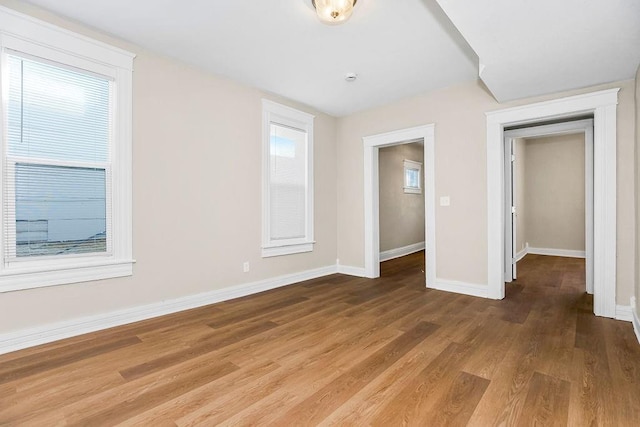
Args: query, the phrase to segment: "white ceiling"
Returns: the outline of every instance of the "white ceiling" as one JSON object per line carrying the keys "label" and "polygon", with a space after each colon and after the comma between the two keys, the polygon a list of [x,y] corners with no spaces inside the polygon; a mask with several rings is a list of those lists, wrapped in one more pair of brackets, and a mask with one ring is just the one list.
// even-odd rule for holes
{"label": "white ceiling", "polygon": [[[309,105],[333,115],[342,116],[416,94],[477,78],[477,57],[433,0],[359,0],[350,21],[340,26],[328,26],[318,21],[310,0],[62,0],[29,0],[29,2],[155,51],[245,83]],[[344,81],[347,72],[357,72],[358,79],[351,83]]]}
{"label": "white ceiling", "polygon": [[640,63],[640,0],[437,0],[441,7],[479,56],[481,78],[499,102],[551,93],[609,82],[633,78]]}
{"label": "white ceiling", "polygon": [[[307,104],[337,117],[385,104],[395,100],[478,78],[478,56],[481,78],[495,97],[500,102],[632,78],[640,62],[640,0],[359,0],[351,20],[340,26],[328,26],[319,22],[309,0],[27,0],[32,3],[152,50],[273,93]],[[350,84],[344,80],[345,73],[358,73],[358,79]]]}

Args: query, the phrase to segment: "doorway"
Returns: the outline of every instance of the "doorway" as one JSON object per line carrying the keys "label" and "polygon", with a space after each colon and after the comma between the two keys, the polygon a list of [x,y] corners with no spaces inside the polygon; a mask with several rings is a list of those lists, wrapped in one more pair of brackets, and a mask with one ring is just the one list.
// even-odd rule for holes
{"label": "doorway", "polygon": [[593,114],[594,126],[593,152],[594,156],[593,193],[593,271],[594,313],[599,316],[615,318],[616,312],[616,272],[617,258],[616,217],[617,213],[616,196],[617,187],[616,176],[616,159],[617,151],[616,134],[617,106],[619,88],[606,90],[510,108],[487,113],[487,235],[488,243],[487,260],[488,282],[488,297],[496,299],[503,299],[505,295],[505,216],[504,155],[504,129],[509,127],[555,120],[560,121]]}
{"label": "doorway", "polygon": [[[593,118],[542,125],[534,125],[504,130],[505,174],[505,228],[504,232],[505,240],[504,272],[505,282],[509,283],[517,278],[517,260],[529,251],[528,246],[523,249],[518,243],[518,224],[524,225],[521,219],[524,207],[518,205],[522,198],[518,190],[523,187],[517,183],[522,176],[518,171],[516,166],[520,163],[518,158],[523,151],[516,146],[525,142],[520,139],[545,138],[567,136],[579,134],[583,136],[584,152],[583,156],[584,166],[584,180],[583,184],[584,198],[584,248],[586,263],[586,291],[593,295],[593,238],[594,228],[593,217]],[[559,218],[554,217],[560,212],[552,206],[537,206],[538,209],[544,209],[547,213],[554,212],[551,216],[547,215],[547,223],[545,228],[557,223]],[[566,247],[554,253],[558,255],[571,255],[570,248]],[[558,181],[558,188],[563,188],[564,182]],[[537,200],[538,203],[548,202],[548,197],[542,200]],[[556,174],[555,178],[562,180],[562,174]],[[555,201],[561,204],[566,203],[566,199]],[[541,253],[541,248],[534,252]],[[556,230],[557,233],[567,230]],[[553,179],[555,177],[544,177]]]}
{"label": "doorway", "polygon": [[379,148],[403,144],[405,143],[422,141],[424,148],[423,172],[424,176],[425,216],[425,274],[427,287],[434,287],[436,282],[435,206],[435,155],[434,124],[394,131],[363,138],[364,148],[364,213],[365,225],[364,229],[365,263],[365,277],[376,278],[380,276],[380,233],[379,198],[380,191],[379,184]]}
{"label": "doorway", "polygon": [[[379,148],[379,225],[381,276],[388,274],[398,268],[402,269],[408,256],[423,251],[425,247],[425,210],[423,170],[424,154],[423,140]],[[420,254],[421,262],[424,263],[424,254]],[[385,261],[397,260],[391,263]]]}

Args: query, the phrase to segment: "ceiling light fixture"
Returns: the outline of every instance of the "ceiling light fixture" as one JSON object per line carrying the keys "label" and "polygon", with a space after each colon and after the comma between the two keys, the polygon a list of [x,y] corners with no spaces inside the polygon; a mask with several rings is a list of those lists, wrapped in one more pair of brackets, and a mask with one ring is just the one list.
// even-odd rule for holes
{"label": "ceiling light fixture", "polygon": [[312,0],[312,3],[316,10],[317,15],[322,22],[328,24],[339,24],[348,20],[352,13],[357,0]]}

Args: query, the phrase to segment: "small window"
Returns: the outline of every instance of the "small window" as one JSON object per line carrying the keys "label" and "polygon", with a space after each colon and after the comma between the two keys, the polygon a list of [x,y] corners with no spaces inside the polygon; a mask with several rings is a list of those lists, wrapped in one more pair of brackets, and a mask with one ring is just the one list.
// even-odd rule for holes
{"label": "small window", "polygon": [[267,257],[313,251],[313,188],[312,184],[313,124],[313,116],[303,112],[269,101],[263,100],[263,227],[263,239],[262,256]]}
{"label": "small window", "polygon": [[421,177],[422,163],[409,160],[404,160],[404,193],[422,194]]}

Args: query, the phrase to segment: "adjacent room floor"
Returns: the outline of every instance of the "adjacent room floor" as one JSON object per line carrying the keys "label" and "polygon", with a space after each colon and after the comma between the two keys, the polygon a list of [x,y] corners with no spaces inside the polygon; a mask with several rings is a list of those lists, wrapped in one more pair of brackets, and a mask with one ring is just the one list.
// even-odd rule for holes
{"label": "adjacent room floor", "polygon": [[637,425],[640,418],[640,347],[629,323],[594,317],[591,297],[584,293],[584,260],[529,255],[519,263],[519,280],[508,287],[506,300],[494,301],[424,289],[424,252],[383,263],[383,279],[371,280],[335,275],[232,301],[0,356],[0,425],[216,425],[400,425],[551,425]]}

